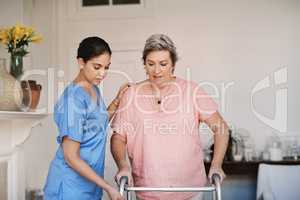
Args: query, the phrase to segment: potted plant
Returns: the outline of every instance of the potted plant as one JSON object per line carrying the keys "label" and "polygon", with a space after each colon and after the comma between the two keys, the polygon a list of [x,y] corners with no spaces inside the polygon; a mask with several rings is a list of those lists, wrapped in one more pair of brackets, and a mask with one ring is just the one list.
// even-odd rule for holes
{"label": "potted plant", "polygon": [[[23,74],[23,57],[29,53],[28,48],[30,43],[39,43],[42,39],[42,37],[36,33],[34,29],[30,27],[26,27],[19,24],[17,24],[9,28],[4,28],[0,29],[0,42],[6,46],[7,50],[10,55],[10,73],[15,79],[14,83],[8,84],[15,86],[10,89],[15,90],[19,88],[20,84],[19,82]],[[21,93],[23,94],[23,98],[22,102],[25,107],[32,110],[35,108],[39,99],[41,87],[40,85],[36,86],[31,86],[33,82],[28,80],[26,85],[22,80],[22,89]],[[30,102],[34,100],[36,102]],[[22,105],[18,105],[19,108]],[[16,108],[12,109],[16,111]],[[35,106],[32,106],[33,103]],[[2,95],[5,96],[5,94]]]}

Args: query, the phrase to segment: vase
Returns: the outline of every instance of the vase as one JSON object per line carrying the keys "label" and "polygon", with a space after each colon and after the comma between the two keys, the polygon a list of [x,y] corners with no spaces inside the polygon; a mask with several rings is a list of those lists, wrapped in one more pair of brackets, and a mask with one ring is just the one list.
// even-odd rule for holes
{"label": "vase", "polygon": [[20,86],[20,82],[16,79],[10,74],[8,72],[6,68],[6,60],[0,58],[0,110],[3,111],[19,111],[21,110],[22,98],[22,90]]}
{"label": "vase", "polygon": [[17,79],[20,80],[20,78],[23,73],[23,57],[22,55],[14,54],[12,52],[11,56],[10,69],[10,74]]}
{"label": "vase", "polygon": [[21,81],[21,86],[23,93],[23,97],[22,104],[23,108],[21,109],[28,111],[35,111],[39,102],[40,97],[40,93],[42,88],[40,84],[36,84],[36,81],[34,80],[30,80],[26,81],[25,80]]}

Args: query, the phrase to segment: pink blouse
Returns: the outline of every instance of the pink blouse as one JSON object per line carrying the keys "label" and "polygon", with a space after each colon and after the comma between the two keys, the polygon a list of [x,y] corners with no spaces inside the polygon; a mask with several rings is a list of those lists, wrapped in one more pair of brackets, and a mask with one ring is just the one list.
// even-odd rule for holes
{"label": "pink blouse", "polygon": [[[127,150],[132,169],[132,173],[135,186],[154,187],[189,187],[204,186],[206,182],[206,176],[204,167],[201,143],[201,139],[199,133],[199,120],[204,120],[208,118],[217,111],[217,104],[208,96],[204,90],[195,83],[187,81],[177,77],[175,81],[161,94],[164,96],[159,104],[157,99],[147,89],[149,86],[141,84],[134,85],[128,89],[121,100],[119,109],[112,123],[114,132],[121,135],[127,143]],[[137,195],[140,199],[153,200],[178,200],[189,199],[197,193],[178,193],[138,192]]]}

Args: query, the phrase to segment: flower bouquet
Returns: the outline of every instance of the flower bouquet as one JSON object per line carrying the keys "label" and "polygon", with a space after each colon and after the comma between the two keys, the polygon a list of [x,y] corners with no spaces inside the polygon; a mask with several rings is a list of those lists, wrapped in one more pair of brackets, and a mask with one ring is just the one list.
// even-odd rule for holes
{"label": "flower bouquet", "polygon": [[37,43],[41,41],[42,37],[36,33],[34,29],[30,27],[26,27],[18,24],[14,26],[9,28],[4,28],[0,29],[0,43],[4,44],[7,48],[7,49],[11,56],[10,73],[12,75],[18,80],[23,73],[23,57],[30,52],[26,51],[30,43]]}

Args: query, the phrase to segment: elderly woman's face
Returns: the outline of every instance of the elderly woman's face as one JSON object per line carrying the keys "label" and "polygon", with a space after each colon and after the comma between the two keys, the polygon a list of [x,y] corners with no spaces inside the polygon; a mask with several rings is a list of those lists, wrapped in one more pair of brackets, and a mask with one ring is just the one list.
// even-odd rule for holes
{"label": "elderly woman's face", "polygon": [[162,50],[160,51],[153,51],[148,54],[145,61],[145,67],[146,71],[149,76],[149,80],[153,83],[157,85],[158,87],[163,86],[163,84],[168,82],[172,77],[173,64],[170,56],[170,52],[166,50]]}

